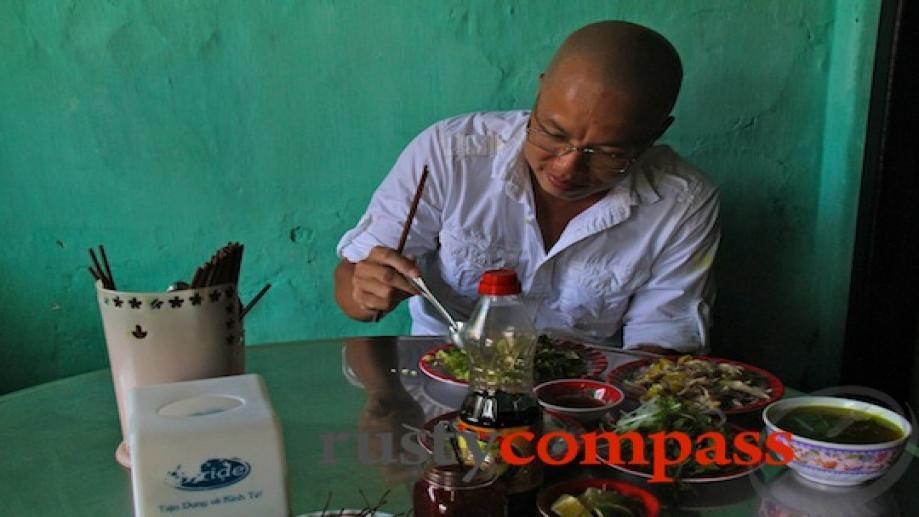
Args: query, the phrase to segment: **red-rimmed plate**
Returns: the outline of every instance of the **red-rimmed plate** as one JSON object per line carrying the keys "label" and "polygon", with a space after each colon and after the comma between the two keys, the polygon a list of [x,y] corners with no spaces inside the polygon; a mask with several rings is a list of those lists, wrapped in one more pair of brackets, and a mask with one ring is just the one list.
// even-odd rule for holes
{"label": "red-rimmed plate", "polygon": [[[709,474],[690,476],[680,478],[680,483],[697,484],[712,483],[726,481],[741,478],[754,472],[762,466],[762,462],[755,465],[745,466],[739,466],[731,465],[726,469],[720,472],[716,472]],[[606,447],[597,446],[597,460],[601,463],[616,470],[647,479],[652,478],[652,473],[642,470],[636,468],[626,464],[620,464],[609,462],[605,455]],[[729,424],[727,425],[735,433],[746,432],[747,430],[735,425]],[[653,457],[648,457],[648,461],[654,461]],[[645,435],[643,435],[644,440],[649,438]]]}
{"label": "red-rimmed plate", "polygon": [[537,501],[537,507],[542,517],[554,517],[558,515],[551,510],[553,503],[564,494],[576,496],[584,492],[591,487],[607,490],[613,490],[640,503],[644,510],[646,517],[659,517],[661,505],[658,499],[648,491],[633,484],[619,480],[592,478],[583,479],[569,480],[554,484],[542,489],[539,493]]}
{"label": "red-rimmed plate", "polygon": [[[551,345],[554,349],[565,348],[573,350],[582,358],[586,366],[586,371],[581,377],[585,378],[600,376],[607,368],[609,363],[607,358],[600,350],[588,347],[581,344],[568,342],[556,342]],[[448,343],[434,348],[420,357],[418,367],[422,372],[433,379],[446,383],[458,386],[469,386],[467,381],[456,377],[434,362],[434,358],[439,351],[456,349],[456,345]],[[555,379],[536,379],[536,384]]]}
{"label": "red-rimmed plate", "polygon": [[[707,360],[717,364],[728,364],[742,367],[754,377],[761,378],[765,387],[771,390],[769,399],[762,399],[744,406],[722,409],[725,414],[738,414],[751,412],[759,410],[780,399],[784,394],[785,389],[783,383],[773,374],[758,367],[734,360],[704,356],[697,356],[693,359]],[[607,377],[607,382],[619,386],[626,394],[634,397],[640,394],[633,388],[629,387],[628,382],[635,378],[640,369],[658,360],[649,358],[638,360],[623,364],[613,369]]]}

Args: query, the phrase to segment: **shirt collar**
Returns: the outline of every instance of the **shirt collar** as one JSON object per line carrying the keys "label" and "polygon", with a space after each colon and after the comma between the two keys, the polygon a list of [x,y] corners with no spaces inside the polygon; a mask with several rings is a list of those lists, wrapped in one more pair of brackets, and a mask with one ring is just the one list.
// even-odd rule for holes
{"label": "shirt collar", "polygon": [[653,146],[646,151],[633,166],[626,180],[630,183],[629,188],[630,205],[652,204],[660,199],[660,195],[654,187],[652,179],[660,174],[660,170],[667,166],[665,156],[670,151],[668,146]]}
{"label": "shirt collar", "polygon": [[505,138],[499,138],[491,173],[493,179],[504,184],[504,192],[513,199],[522,202],[526,199],[526,193],[529,182],[528,174],[529,168],[523,154],[523,146],[525,145],[526,125],[529,115],[529,111],[524,111],[511,131],[509,131]]}

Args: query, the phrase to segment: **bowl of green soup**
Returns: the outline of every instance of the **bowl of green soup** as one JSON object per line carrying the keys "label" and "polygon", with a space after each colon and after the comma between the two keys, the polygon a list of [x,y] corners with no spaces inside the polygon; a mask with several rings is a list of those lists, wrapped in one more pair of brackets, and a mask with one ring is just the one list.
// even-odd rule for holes
{"label": "bowl of green soup", "polygon": [[841,486],[855,485],[879,477],[885,473],[901,454],[912,431],[910,423],[901,415],[880,406],[861,401],[834,397],[799,397],[781,400],[771,404],[762,413],[768,433],[785,432],[791,433],[791,439],[776,438],[794,451],[794,459],[787,465],[803,478],[820,483]]}

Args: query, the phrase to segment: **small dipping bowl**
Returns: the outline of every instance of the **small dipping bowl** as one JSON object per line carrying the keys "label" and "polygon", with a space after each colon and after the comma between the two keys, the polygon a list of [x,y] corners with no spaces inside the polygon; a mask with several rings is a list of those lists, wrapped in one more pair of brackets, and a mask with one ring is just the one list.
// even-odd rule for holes
{"label": "small dipping bowl", "polygon": [[599,421],[608,411],[622,402],[624,398],[623,392],[615,386],[603,382],[585,379],[559,379],[537,385],[534,389],[534,394],[545,411],[573,418],[584,424],[590,424]]}
{"label": "small dipping bowl", "polygon": [[857,400],[833,397],[818,397],[807,396],[786,399],[772,403],[763,411],[763,419],[769,434],[785,431],[775,424],[790,410],[805,407],[831,407],[853,410],[881,418],[900,430],[902,435],[898,440],[869,444],[847,444],[822,441],[791,434],[791,441],[778,437],[778,442],[787,444],[794,452],[794,459],[787,465],[800,476],[811,481],[828,485],[843,486],[856,485],[882,476],[900,456],[912,431],[910,423],[901,415],[880,406]]}
{"label": "small dipping bowl", "polygon": [[539,493],[537,499],[537,506],[540,517],[557,517],[556,513],[551,510],[553,503],[564,494],[569,494],[576,497],[591,487],[607,490],[613,490],[625,496],[639,501],[643,507],[646,517],[659,517],[661,508],[659,500],[652,494],[646,490],[635,485],[621,480],[592,478],[586,478],[561,482],[542,489]]}

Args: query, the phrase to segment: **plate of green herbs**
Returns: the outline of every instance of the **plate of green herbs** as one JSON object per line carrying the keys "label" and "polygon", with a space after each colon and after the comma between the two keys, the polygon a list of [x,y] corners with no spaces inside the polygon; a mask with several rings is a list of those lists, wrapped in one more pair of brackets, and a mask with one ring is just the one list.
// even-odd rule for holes
{"label": "plate of green herbs", "polygon": [[[538,341],[534,359],[534,383],[537,384],[552,380],[566,378],[581,378],[599,376],[607,369],[608,361],[605,355],[597,349],[576,343],[551,339],[541,335]],[[446,344],[435,347],[419,358],[419,369],[428,376],[438,381],[464,387],[468,385],[469,375],[469,361],[465,351],[453,344]]]}

